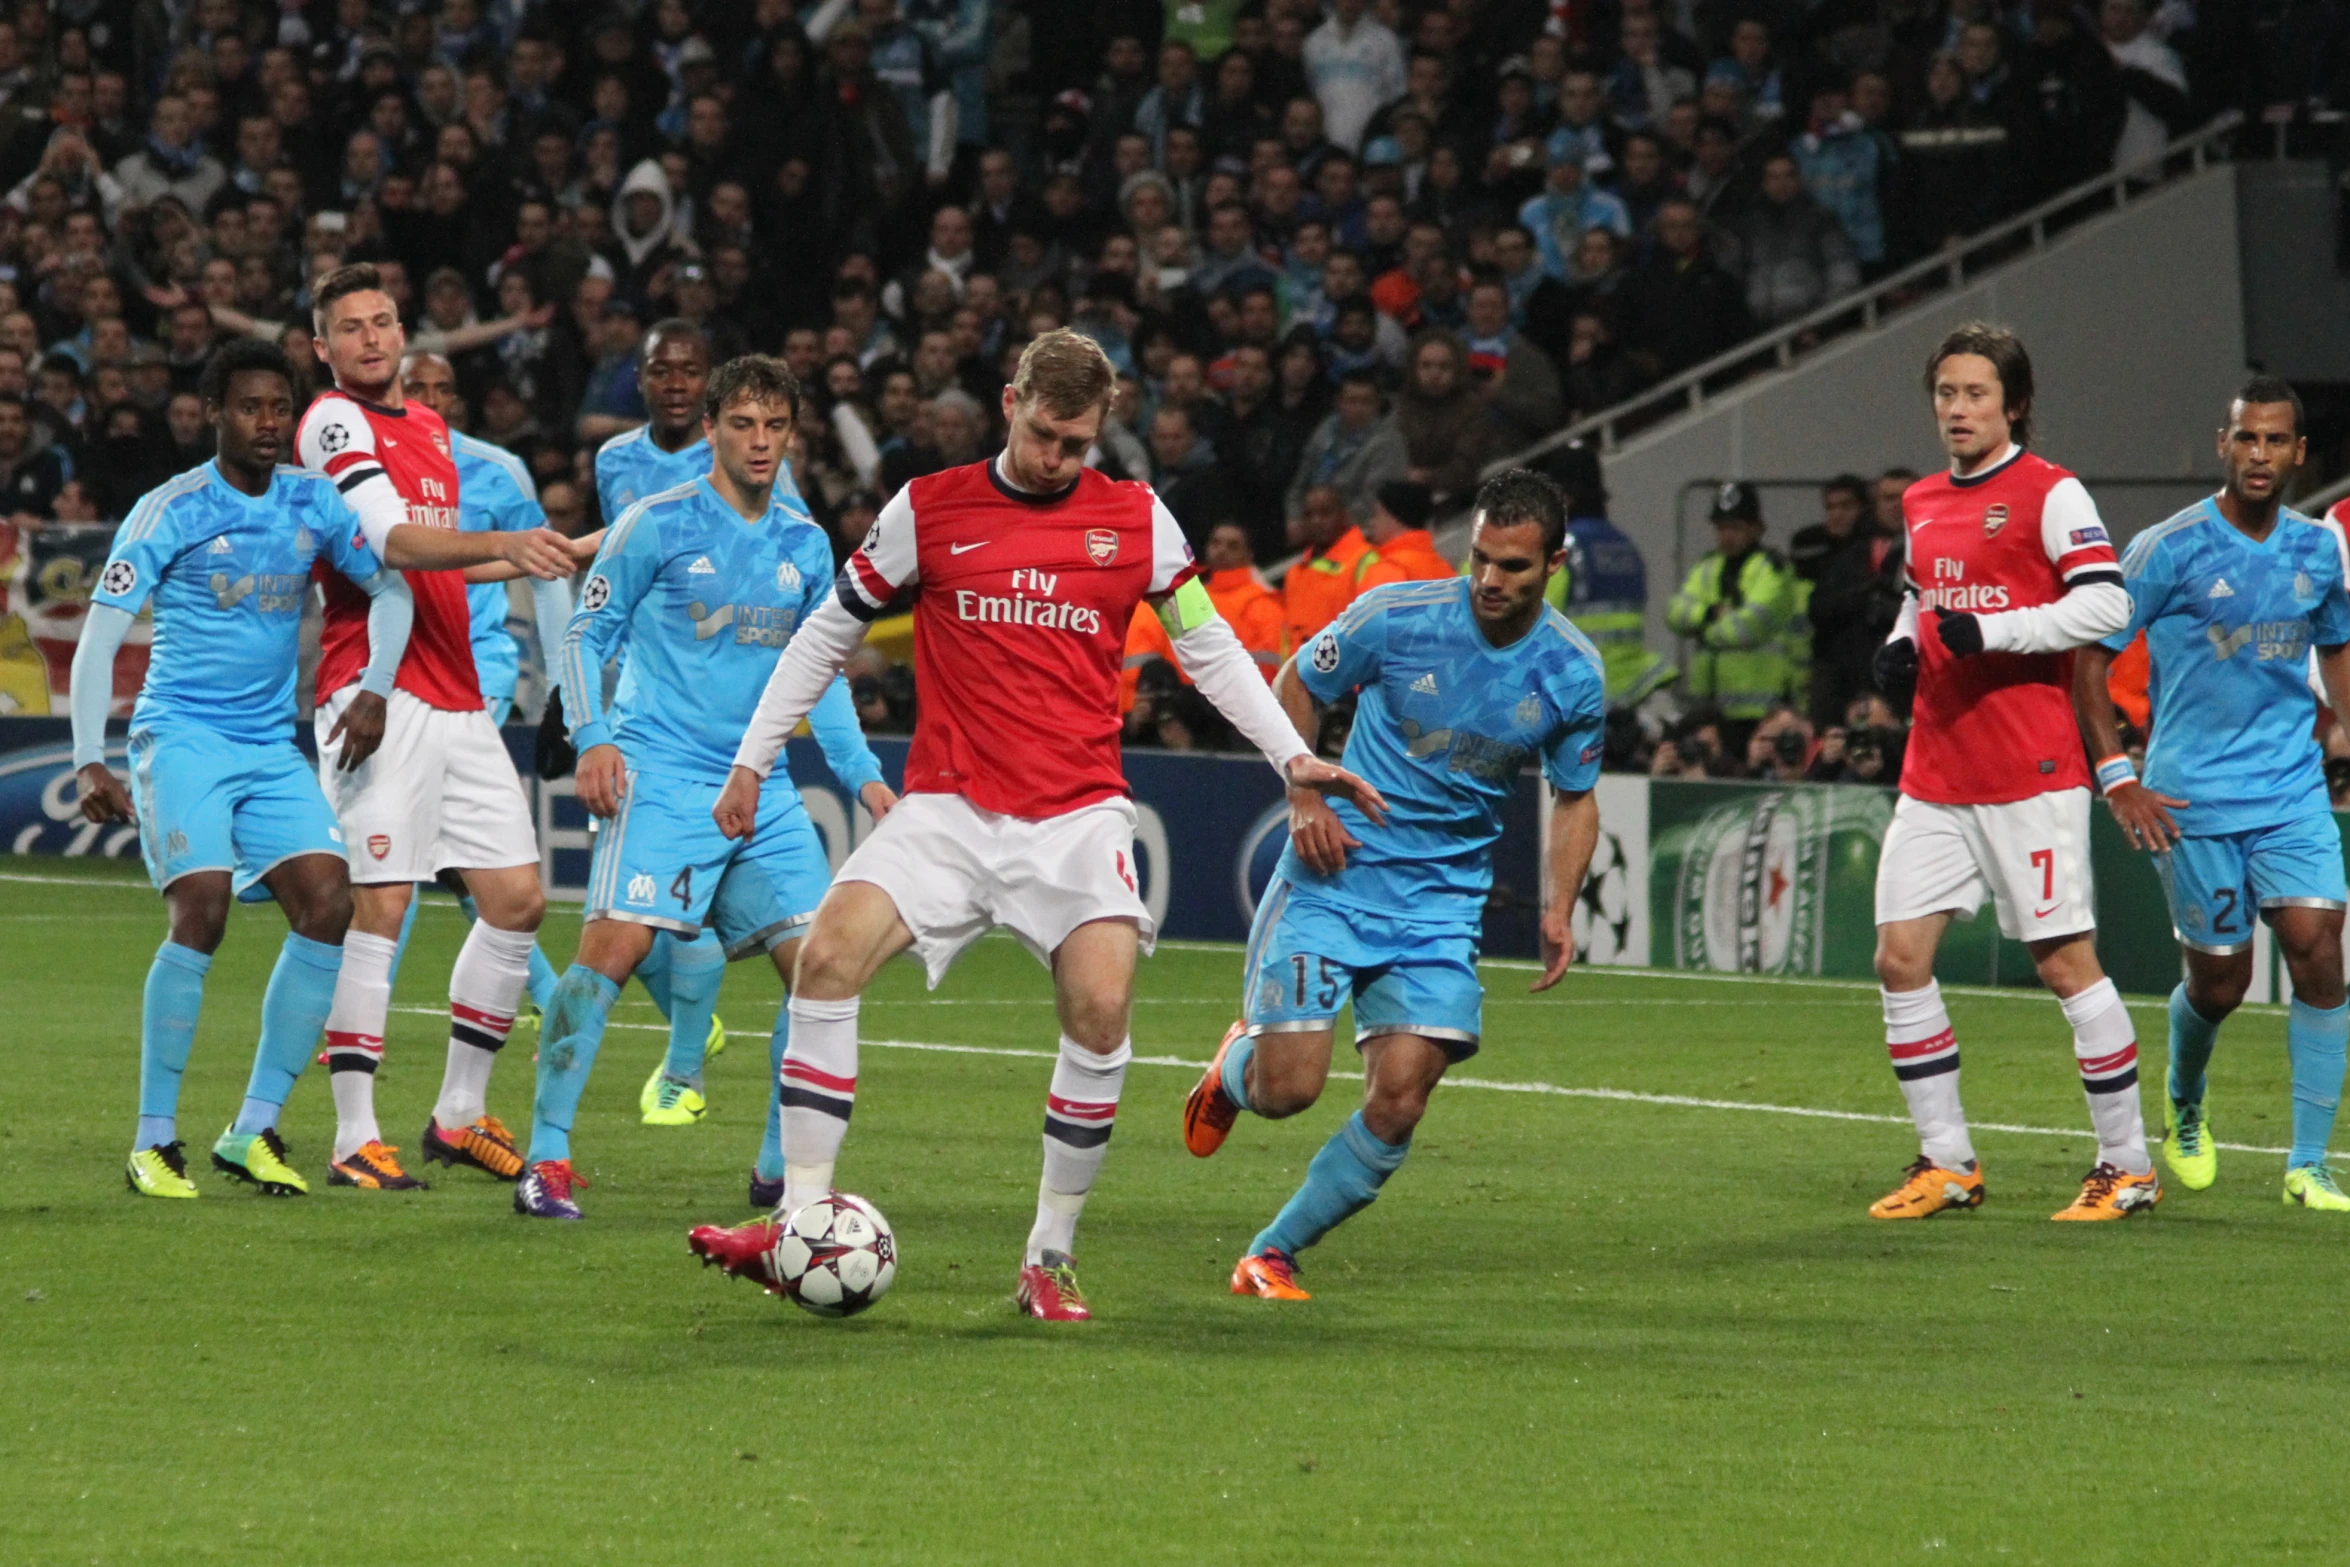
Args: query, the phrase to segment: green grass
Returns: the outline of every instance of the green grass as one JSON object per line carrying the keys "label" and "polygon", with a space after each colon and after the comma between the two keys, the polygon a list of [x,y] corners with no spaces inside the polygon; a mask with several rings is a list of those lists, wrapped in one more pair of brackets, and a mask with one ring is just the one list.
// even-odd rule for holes
{"label": "green grass", "polygon": [[[2082,1135],[1983,1134],[1992,1202],[1978,1214],[1898,1227],[1862,1215],[1914,1149],[1903,1126],[1536,1093],[1447,1089],[1383,1201],[1306,1257],[1310,1306],[1232,1299],[1227,1269],[1350,1106],[1350,1082],[1293,1124],[1245,1121],[1216,1161],[1191,1161],[1175,1134],[1188,1071],[1138,1065],[1081,1248],[1097,1321],[1074,1330],[1027,1323],[1007,1303],[1037,1168],[1044,1060],[869,1048],[841,1177],[894,1220],[904,1257],[892,1297],[861,1319],[827,1324],[690,1264],[684,1227],[738,1216],[759,1129],[773,977],[738,965],[722,1004],[737,1041],[710,1069],[712,1117],[690,1131],[641,1129],[632,1108],[661,1036],[623,1029],[609,1039],[575,1137],[589,1219],[572,1227],[516,1219],[505,1187],[468,1172],[413,1198],[339,1191],[272,1203],[206,1175],[200,1203],[138,1202],[119,1177],[133,1125],[141,977],[162,928],[157,901],[115,869],[0,859],[6,874],[89,877],[89,886],[0,883],[0,1563],[683,1563],[789,1559],[945,1562],[2084,1562],[2345,1560],[2337,1437],[2350,1386],[2341,1337],[2350,1224],[2280,1206],[2276,1156],[2225,1154],[2220,1185],[2123,1226],[2051,1226],[2091,1155]],[[1557,998],[1527,999],[1525,971],[1497,965],[1478,1078],[1899,1115],[1868,990],[1577,973]],[[909,965],[885,973],[864,1012],[867,1037],[1046,1052],[1054,1039],[1045,977],[1014,944],[974,948],[932,1002]],[[1976,1120],[2085,1128],[2060,1014],[2033,995],[1954,999]],[[267,907],[238,914],[215,967],[183,1103],[182,1132],[200,1151],[237,1104],[279,921]],[[1187,947],[1144,965],[1137,1053],[1203,1060],[1232,1010],[1236,954]],[[2282,1021],[2271,1011],[2232,1024],[2213,1071],[2219,1135],[2260,1146],[2286,1140]],[[431,1012],[396,1013],[379,1088],[388,1136],[411,1147],[438,1081],[444,1032]],[[396,1001],[432,1009],[463,927],[444,900],[426,913]],[[321,1177],[332,1109],[314,1069],[286,1118],[298,1168]],[[529,1036],[493,1083],[492,1107],[525,1120]],[[2157,1081],[2161,1010],[2137,1009]],[[560,966],[576,922],[559,914],[546,933]],[[655,1021],[635,990],[617,1017]]]}

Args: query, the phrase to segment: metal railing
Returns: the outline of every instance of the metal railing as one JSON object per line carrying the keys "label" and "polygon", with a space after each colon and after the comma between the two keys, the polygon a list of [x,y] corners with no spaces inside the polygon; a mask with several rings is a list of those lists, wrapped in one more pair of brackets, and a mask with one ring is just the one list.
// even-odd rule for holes
{"label": "metal railing", "polygon": [[1574,422],[1533,445],[1486,466],[1485,475],[1530,462],[1577,439],[1595,439],[1601,453],[1613,452],[1623,438],[1677,413],[1702,411],[1709,398],[1768,370],[1785,369],[1832,338],[1868,329],[1941,293],[1959,289],[1988,269],[2045,249],[2053,235],[2106,211],[2116,210],[2178,174],[2198,174],[2224,153],[2224,145],[2244,124],[2242,112],[2231,110],[2168,145],[2159,159],[2087,180],[2020,214],[1786,324],[1759,335],[1604,410]]}

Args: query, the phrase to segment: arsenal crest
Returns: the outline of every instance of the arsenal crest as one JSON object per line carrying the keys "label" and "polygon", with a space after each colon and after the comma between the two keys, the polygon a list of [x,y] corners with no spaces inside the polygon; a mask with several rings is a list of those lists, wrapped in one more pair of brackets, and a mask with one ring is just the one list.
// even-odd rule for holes
{"label": "arsenal crest", "polygon": [[389,836],[384,834],[372,834],[367,840],[367,846],[372,856],[380,861],[388,855],[390,844]]}
{"label": "arsenal crest", "polygon": [[1088,530],[1085,543],[1089,558],[1096,566],[1107,566],[1116,559],[1119,546],[1118,536],[1114,530],[1103,528]]}
{"label": "arsenal crest", "polygon": [[1988,538],[1996,536],[2006,524],[2010,511],[2006,504],[2000,503],[1989,506],[1984,516],[1983,527],[1984,536]]}

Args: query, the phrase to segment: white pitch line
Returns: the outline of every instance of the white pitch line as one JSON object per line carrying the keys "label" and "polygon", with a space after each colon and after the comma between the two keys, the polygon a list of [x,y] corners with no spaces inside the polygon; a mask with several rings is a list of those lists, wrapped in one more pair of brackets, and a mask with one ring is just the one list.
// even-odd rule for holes
{"label": "white pitch line", "polygon": [[95,877],[85,878],[29,875],[13,873],[0,873],[0,882],[42,885],[70,886],[84,888],[134,890],[153,893],[149,882],[127,877]]}
{"label": "white pitch line", "polygon": [[[1703,1109],[1907,1127],[1913,1124],[1904,1116],[1592,1087],[1573,1087],[1538,1081],[1528,1082],[1449,1076],[1442,1080],[1442,1087],[1653,1105],[1667,1108]],[[862,1048],[1052,1061],[1059,1059],[1056,1052],[1006,1047],[992,1047],[916,1041],[861,1040]],[[2081,1138],[2095,1135],[2089,1129],[2044,1127],[2019,1124],[1969,1122],[1970,1132]],[[1207,1061],[1173,1056],[1135,1055],[1131,1064],[1203,1071]],[[2219,1142],[2215,1146],[2229,1151],[2284,1156],[2290,1149]],[[666,1025],[608,1024],[609,1028],[666,1033]],[[392,1011],[438,1015],[443,1009],[402,1005]],[[1361,1081],[1361,1073],[1334,1071],[1327,1075],[1334,1080]]]}

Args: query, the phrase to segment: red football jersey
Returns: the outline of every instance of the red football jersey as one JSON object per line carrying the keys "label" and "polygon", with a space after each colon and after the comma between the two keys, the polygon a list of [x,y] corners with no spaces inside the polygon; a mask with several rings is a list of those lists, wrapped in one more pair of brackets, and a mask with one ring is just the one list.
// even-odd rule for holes
{"label": "red football jersey", "polygon": [[1119,681],[1127,632],[1138,603],[1163,597],[1196,573],[1191,553],[1175,520],[1145,483],[1112,480],[1090,469],[1057,496],[1032,496],[1010,488],[990,460],[915,479],[890,500],[842,574],[869,617],[912,588],[918,710],[903,783],[907,792],[957,793],[983,809],[1034,821],[1127,793],[1120,753]]}
{"label": "red football jersey", "polygon": [[[296,450],[301,466],[330,475],[359,512],[373,546],[382,553],[384,531],[396,521],[455,530],[458,525],[459,483],[444,420],[420,403],[392,411],[331,389],[311,404],[298,427]],[[483,706],[471,646],[469,601],[461,571],[405,571],[415,604],[412,634],[394,683],[434,708],[479,711]],[[337,573],[318,571],[326,604],[316,688],[318,701],[361,677],[367,662],[367,596]],[[379,475],[388,478],[404,508],[399,516],[376,515],[359,488]]]}
{"label": "red football jersey", "polygon": [[2120,573],[2115,551],[2086,490],[2070,472],[2013,447],[2007,457],[1979,474],[1960,479],[1947,472],[1918,480],[1903,495],[1910,579],[1920,595],[1919,679],[1899,788],[1914,798],[1944,804],[1999,804],[2053,791],[2089,787],[2090,777],[2070,697],[2071,654],[1984,653],[1963,660],[1945,650],[1933,626],[1936,608],[1987,614],[2054,603],[2083,572]]}

